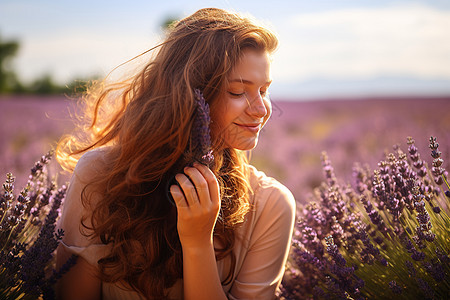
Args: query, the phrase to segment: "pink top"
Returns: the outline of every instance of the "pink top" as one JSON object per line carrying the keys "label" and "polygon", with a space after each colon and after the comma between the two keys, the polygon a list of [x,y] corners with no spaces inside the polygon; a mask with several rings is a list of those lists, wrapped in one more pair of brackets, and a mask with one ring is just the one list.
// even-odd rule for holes
{"label": "pink top", "polygon": [[[295,216],[295,199],[289,190],[279,182],[250,166],[250,184],[253,190],[250,200],[253,208],[246,216],[243,224],[237,228],[234,251],[236,256],[236,265],[231,283],[222,287],[229,299],[274,299],[275,291],[281,281],[290,246]],[[110,245],[106,245],[97,240],[89,239],[80,233],[80,220],[85,211],[81,202],[81,191],[93,176],[100,173],[106,164],[104,160],[105,148],[93,150],[87,153],[79,160],[69,185],[59,225],[65,232],[62,245],[69,251],[82,257],[95,267],[98,260],[107,254],[110,249]],[[146,299],[135,292],[121,289],[119,285],[103,282],[102,287],[103,299],[118,299],[123,300]],[[182,279],[167,291],[170,299],[183,299],[182,292]],[[226,258],[216,262],[221,280],[226,277],[230,260]]]}

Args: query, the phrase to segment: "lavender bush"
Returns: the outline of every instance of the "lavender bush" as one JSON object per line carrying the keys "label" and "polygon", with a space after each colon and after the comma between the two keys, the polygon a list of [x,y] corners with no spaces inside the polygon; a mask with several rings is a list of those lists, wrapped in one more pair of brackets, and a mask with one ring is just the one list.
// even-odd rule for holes
{"label": "lavender bush", "polygon": [[59,216],[59,209],[64,199],[66,191],[66,186],[57,187],[49,178],[47,167],[53,153],[48,153],[39,160],[32,169],[26,186],[17,197],[14,193],[14,187],[15,179],[11,173],[7,174],[0,200],[0,299],[35,299],[39,298],[50,299],[54,298],[53,286],[60,277],[76,260],[75,256],[71,257],[67,263],[56,273],[55,268],[55,259],[54,252],[63,235],[63,231],[55,229],[57,220]]}
{"label": "lavender bush", "polygon": [[431,169],[422,159],[412,138],[407,138],[408,152],[403,152],[398,146],[394,146],[394,152],[387,155],[385,160],[380,162],[377,169],[372,172],[368,168],[357,164],[354,169],[355,183],[353,187],[339,183],[326,153],[321,156],[326,179],[315,191],[312,201],[299,211],[297,225],[287,269],[281,288],[281,299],[447,299],[450,289],[449,226],[449,193],[448,173],[443,167],[443,161],[436,138],[431,137],[429,145],[433,159]]}

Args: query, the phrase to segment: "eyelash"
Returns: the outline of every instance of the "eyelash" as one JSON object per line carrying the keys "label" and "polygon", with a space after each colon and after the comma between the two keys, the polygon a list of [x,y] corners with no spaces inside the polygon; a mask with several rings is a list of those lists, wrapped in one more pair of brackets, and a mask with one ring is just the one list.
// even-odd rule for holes
{"label": "eyelash", "polygon": [[240,97],[244,95],[245,93],[245,92],[238,94],[230,92],[229,93],[230,95],[234,97]]}
{"label": "eyelash", "polygon": [[[245,93],[245,92],[238,94],[230,92],[229,93],[230,95],[234,97],[240,97],[244,95]],[[260,91],[260,95],[263,97],[267,96],[268,95],[268,91]]]}

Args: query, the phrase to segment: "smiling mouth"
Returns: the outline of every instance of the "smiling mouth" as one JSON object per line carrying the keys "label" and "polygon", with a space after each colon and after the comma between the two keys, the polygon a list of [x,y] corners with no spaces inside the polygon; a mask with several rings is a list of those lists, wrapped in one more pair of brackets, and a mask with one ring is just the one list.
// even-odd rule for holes
{"label": "smiling mouth", "polygon": [[240,127],[244,129],[248,130],[252,132],[258,132],[261,128],[261,123],[255,124],[243,124],[233,123]]}

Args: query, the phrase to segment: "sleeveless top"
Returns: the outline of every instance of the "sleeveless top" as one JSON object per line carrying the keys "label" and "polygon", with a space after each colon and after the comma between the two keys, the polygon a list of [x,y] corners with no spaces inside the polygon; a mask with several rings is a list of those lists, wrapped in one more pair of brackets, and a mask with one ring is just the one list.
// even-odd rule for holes
{"label": "sleeveless top", "polygon": [[[244,221],[236,230],[236,242],[233,250],[236,257],[236,264],[233,273],[233,279],[230,284],[223,286],[223,290],[229,299],[274,299],[276,290],[283,277],[285,265],[290,247],[295,217],[295,200],[291,192],[279,182],[250,165],[249,179],[252,190],[250,200],[252,209],[246,215]],[[102,244],[100,240],[91,239],[81,233],[81,219],[87,212],[81,203],[81,191],[91,178],[101,173],[106,164],[105,159],[105,148],[100,148],[88,152],[81,157],[77,164],[69,184],[58,227],[64,229],[65,234],[61,243],[68,251],[82,257],[93,266],[98,266],[98,260],[107,255],[111,248],[110,244]],[[102,282],[102,289],[103,299],[112,300],[129,300],[146,299],[135,291],[125,290],[118,284]],[[183,299],[183,286],[181,278],[167,291],[169,299]],[[225,279],[229,271],[230,261],[227,257],[217,262],[217,267],[221,281]]]}

